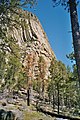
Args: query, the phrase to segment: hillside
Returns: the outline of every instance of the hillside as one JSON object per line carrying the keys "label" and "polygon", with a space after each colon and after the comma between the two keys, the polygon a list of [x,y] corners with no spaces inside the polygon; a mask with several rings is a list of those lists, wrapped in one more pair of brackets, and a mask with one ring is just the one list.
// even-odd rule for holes
{"label": "hillside", "polygon": [[[67,69],[66,67],[62,62],[57,60],[55,54],[51,48],[47,36],[42,27],[39,20],[38,19],[35,15],[27,11],[24,11],[20,9],[17,9],[7,15],[9,16],[8,20],[8,23],[1,26],[1,30],[2,30],[0,38],[0,109],[1,107],[0,114],[1,120],[6,119],[10,120],[15,118],[17,120],[41,120],[45,119],[52,120],[58,119],[53,116],[64,118],[68,118],[76,120],[80,120],[79,95],[79,90],[77,80],[78,79],[76,66],[74,64],[72,72],[69,67]],[[49,115],[44,115],[43,113],[47,114]],[[50,115],[52,116],[47,116]]]}

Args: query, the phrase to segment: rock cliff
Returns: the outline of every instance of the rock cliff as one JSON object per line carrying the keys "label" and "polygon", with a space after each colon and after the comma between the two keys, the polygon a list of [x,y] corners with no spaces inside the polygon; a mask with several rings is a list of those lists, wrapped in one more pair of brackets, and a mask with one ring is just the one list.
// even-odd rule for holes
{"label": "rock cliff", "polygon": [[38,71],[39,67],[38,69],[39,63],[39,59],[41,56],[44,60],[46,65],[45,69],[46,71],[45,78],[47,78],[49,72],[48,71],[48,70],[52,57],[55,57],[54,52],[52,50],[48,40],[47,36],[42,27],[39,20],[38,19],[35,15],[27,11],[18,10],[17,12],[16,10],[17,14],[14,14],[13,19],[13,23],[12,21],[13,26],[8,30],[10,35],[16,40],[19,45],[21,49],[22,57],[21,59],[23,63],[23,66],[28,66],[28,62],[30,59],[30,64],[29,68],[32,74],[34,75],[31,75],[35,78],[38,73],[39,69]]}

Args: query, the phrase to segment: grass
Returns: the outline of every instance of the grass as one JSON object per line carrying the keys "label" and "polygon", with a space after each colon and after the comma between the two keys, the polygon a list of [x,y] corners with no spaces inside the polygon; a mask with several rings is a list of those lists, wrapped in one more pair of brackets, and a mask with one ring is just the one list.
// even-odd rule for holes
{"label": "grass", "polygon": [[25,111],[24,114],[24,120],[56,120],[56,119],[50,116],[46,115],[40,112],[34,111],[33,111],[29,109],[29,111]]}

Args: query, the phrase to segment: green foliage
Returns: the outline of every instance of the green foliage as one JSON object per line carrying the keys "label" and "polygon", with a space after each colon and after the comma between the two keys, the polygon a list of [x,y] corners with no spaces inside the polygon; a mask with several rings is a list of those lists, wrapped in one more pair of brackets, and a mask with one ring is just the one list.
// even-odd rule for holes
{"label": "green foliage", "polygon": [[37,85],[36,89],[39,94],[43,93],[42,94],[44,93],[45,86],[45,82],[46,68],[46,64],[45,60],[41,55],[39,58],[38,64],[38,68],[39,70],[38,75],[36,79],[37,81]]}
{"label": "green foliage", "polygon": [[5,75],[6,69],[4,69],[6,64],[5,57],[6,56],[5,53],[6,52],[0,51],[0,82],[1,84],[3,79],[4,81],[4,77]]}
{"label": "green foliage", "polygon": [[64,113],[64,106],[66,107],[66,111],[68,108],[68,111],[65,112],[68,112],[69,110],[69,108],[71,112],[72,111],[71,115],[72,114],[74,114],[74,113],[71,109],[72,108],[74,108],[74,110],[78,109],[80,103],[79,102],[79,91],[78,87],[79,87],[77,83],[78,77],[77,72],[76,65],[73,66],[73,70],[72,72],[68,66],[66,70],[66,68],[64,64],[60,61],[57,61],[53,58],[51,62],[50,69],[49,67],[50,74],[48,88],[47,88],[49,99],[51,102],[52,103],[53,101],[53,110],[57,104],[58,108],[57,106],[58,110],[58,114],[59,113],[59,109],[61,109]]}
{"label": "green foliage", "polygon": [[75,59],[75,57],[74,52],[72,52],[68,55],[65,56],[72,61],[76,60]]}
{"label": "green foliage", "polygon": [[[53,7],[59,6],[59,5],[63,6],[66,11],[67,8],[69,13],[69,6],[70,2],[74,2],[75,0],[52,0],[53,2]],[[76,6],[78,5],[80,1],[78,0],[76,0],[76,3],[75,2]]]}
{"label": "green foliage", "polygon": [[[11,36],[7,36],[3,41],[1,41],[0,56],[1,63],[0,66],[0,76],[1,86],[5,85],[3,86],[6,87],[4,86],[8,87],[6,88],[13,89],[16,85],[18,89],[20,85],[22,80],[25,79],[24,75],[24,71],[22,69],[22,62],[21,58],[22,56],[20,50],[21,52],[21,50],[18,44],[16,44],[16,42]],[[4,83],[2,82],[4,79]]]}
{"label": "green foliage", "polygon": [[0,0],[0,38],[1,40],[6,37],[5,33],[5,29],[7,33],[6,27],[7,29],[8,25],[10,28],[11,23],[13,20],[13,15],[15,14],[20,15],[22,14],[18,13],[18,10],[25,7],[27,8],[27,7],[31,6],[32,7],[35,3],[36,5],[36,0],[22,0],[24,1],[20,0]]}
{"label": "green foliage", "polygon": [[[2,81],[4,80],[5,82],[4,81],[4,86],[6,86],[12,88],[16,86],[17,87],[18,87],[22,86],[23,83],[23,88],[25,86],[26,86],[24,81],[27,81],[24,79],[27,79],[26,71],[24,69],[23,71],[22,65],[22,61],[21,56],[22,58],[21,50],[14,37],[13,39],[12,37],[9,33],[10,27],[12,31],[13,26],[17,27],[16,25],[20,26],[20,22],[19,19],[20,15],[23,15],[20,13],[18,13],[20,9],[18,8],[21,8],[25,6],[27,7],[27,5],[33,6],[34,3],[35,5],[36,0],[22,0],[24,1],[18,0],[1,0],[0,3],[0,62],[1,60],[0,69],[0,81],[2,82],[0,82],[3,87],[3,85]],[[25,21],[21,22],[24,23],[25,23]],[[27,30],[27,27],[23,25],[23,26],[26,27]],[[15,21],[15,26],[14,24]],[[17,16],[17,20],[16,18]]]}

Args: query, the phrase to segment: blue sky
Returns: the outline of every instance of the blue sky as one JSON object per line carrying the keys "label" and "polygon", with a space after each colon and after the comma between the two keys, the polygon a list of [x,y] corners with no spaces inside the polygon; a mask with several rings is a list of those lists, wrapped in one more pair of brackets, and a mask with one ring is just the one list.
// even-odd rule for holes
{"label": "blue sky", "polygon": [[[69,14],[68,12],[64,10],[64,8],[59,6],[55,8],[53,8],[52,4],[52,0],[38,0],[38,5],[34,7],[36,8],[32,9],[29,9],[29,8],[26,10],[33,12],[39,19],[41,23],[43,28],[46,33],[49,40],[49,42],[58,60],[60,60],[65,64],[67,65],[65,66],[70,65],[70,67],[72,63],[66,58],[66,54],[69,54],[72,50],[72,35],[70,31],[71,31],[70,18]],[[80,19],[80,12],[78,12],[79,14],[79,21]],[[80,4],[78,8],[80,9]],[[80,24],[80,21],[79,22]]]}

